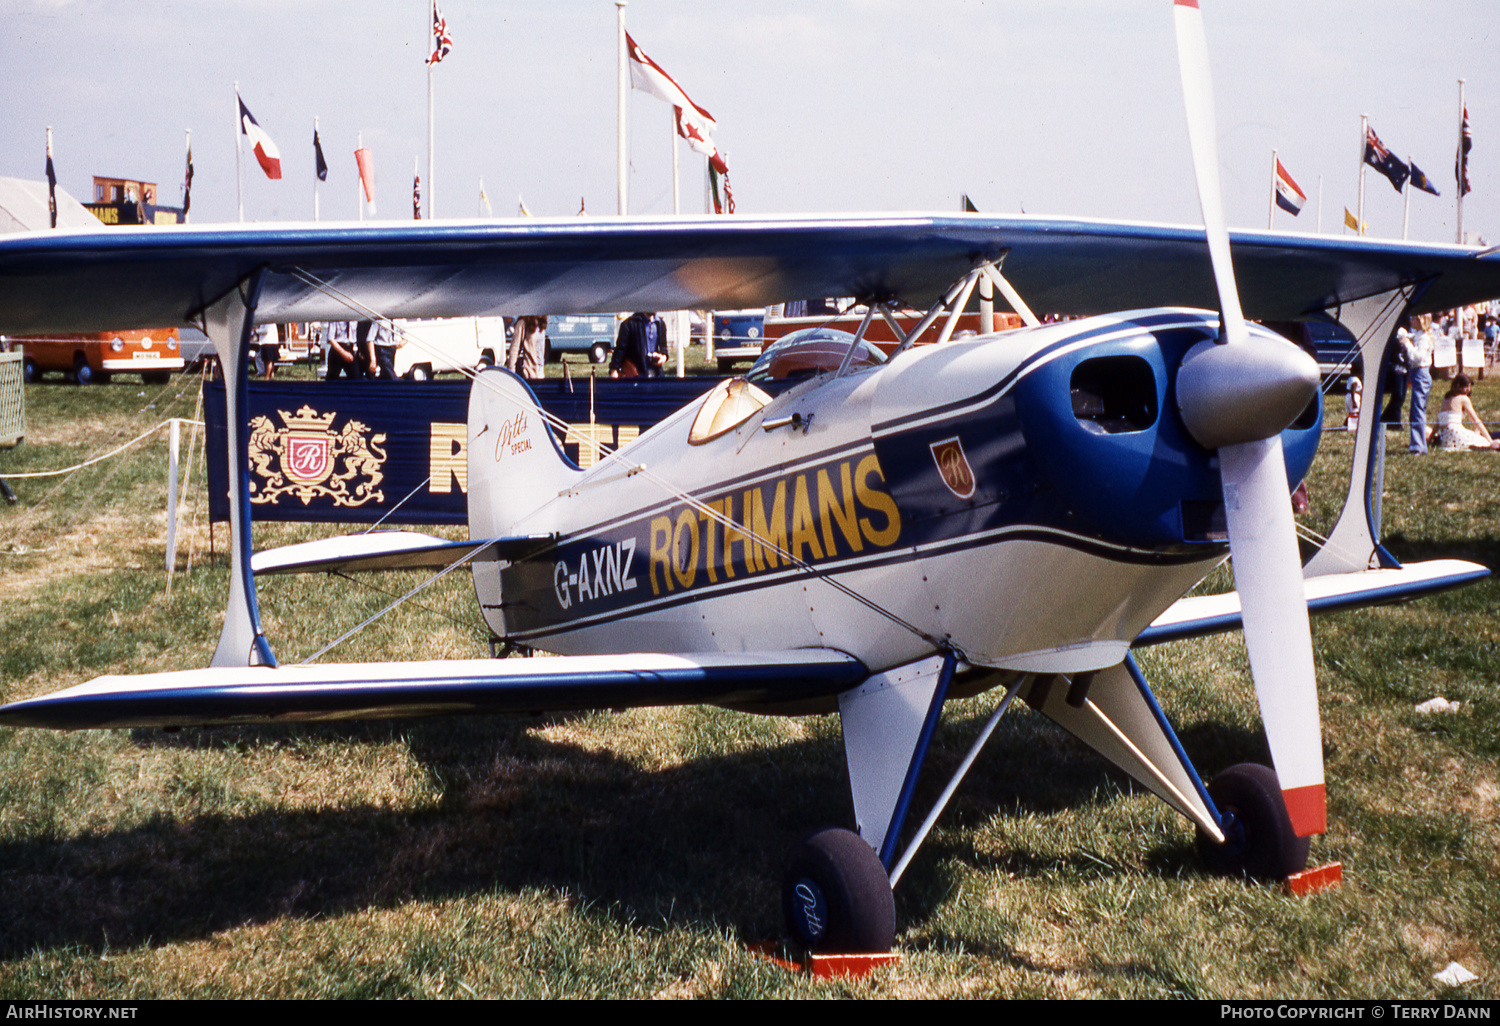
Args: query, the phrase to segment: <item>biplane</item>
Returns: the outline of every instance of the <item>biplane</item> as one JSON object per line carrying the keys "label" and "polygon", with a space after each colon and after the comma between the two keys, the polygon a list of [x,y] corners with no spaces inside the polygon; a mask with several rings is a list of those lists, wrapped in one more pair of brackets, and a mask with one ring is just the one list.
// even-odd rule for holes
{"label": "biplane", "polygon": [[[0,708],[0,724],[65,730],[705,704],[771,714],[839,713],[856,825],[812,832],[791,857],[782,895],[795,938],[821,951],[886,951],[894,941],[893,887],[977,750],[962,765],[923,826],[907,828],[913,792],[947,699],[993,691],[1001,697],[979,743],[1017,697],[1047,715],[1189,819],[1210,869],[1276,879],[1304,867],[1309,836],[1325,829],[1325,785],[1308,612],[1398,601],[1483,578],[1486,568],[1452,559],[1403,566],[1379,544],[1371,500],[1381,445],[1374,417],[1360,419],[1347,502],[1326,544],[1302,565],[1288,496],[1313,459],[1322,428],[1318,367],[1294,345],[1254,322],[1333,315],[1360,340],[1367,395],[1380,395],[1381,357],[1399,316],[1500,296],[1500,260],[1472,248],[1226,229],[1220,205],[1207,57],[1195,0],[1177,0],[1179,51],[1204,228],[1029,216],[744,217],[201,227],[44,233],[0,240],[0,330],[24,333],[181,322],[205,329],[228,370],[233,550],[225,626],[209,668],[109,677]],[[406,533],[326,540],[252,556],[246,468],[244,349],[257,322],[760,306],[814,296],[857,296],[869,323],[904,302],[928,313],[888,356],[850,333],[815,330],[782,340],[743,378],[729,379],[586,470],[570,463],[526,383],[500,368],[475,376],[468,422],[469,541],[451,542]],[[500,642],[552,655],[406,663],[279,665],[257,614],[257,573],[452,568],[468,566],[485,620]],[[1131,652],[1144,644],[1243,629],[1274,767],[1238,765],[1205,782],[1188,757]],[[984,280],[1028,326],[1003,333],[956,338],[951,325]],[[1227,558],[1236,573],[1233,594],[1182,598]],[[1044,325],[1033,309],[1073,318]]]}

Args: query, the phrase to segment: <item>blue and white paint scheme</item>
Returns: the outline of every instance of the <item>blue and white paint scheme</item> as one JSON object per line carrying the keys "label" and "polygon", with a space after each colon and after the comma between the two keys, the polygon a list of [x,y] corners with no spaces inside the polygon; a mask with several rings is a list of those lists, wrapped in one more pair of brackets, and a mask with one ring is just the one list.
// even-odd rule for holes
{"label": "blue and white paint scheme", "polygon": [[[229,466],[244,468],[245,347],[256,322],[757,306],[818,296],[855,296],[874,314],[900,301],[931,310],[888,360],[836,332],[796,339],[585,470],[570,463],[525,381],[501,369],[475,376],[468,420],[469,542],[373,536],[322,542],[253,559],[244,473],[230,476],[234,553],[224,629],[211,668],[99,680],[0,708],[0,725],[79,729],[710,703],[773,714],[840,713],[858,837],[830,830],[812,836],[793,858],[783,893],[789,927],[809,947],[879,951],[893,942],[895,884],[973,755],[920,829],[904,830],[916,782],[948,696],[1004,693],[978,744],[1017,696],[1055,720],[1191,820],[1210,868],[1276,878],[1301,869],[1326,813],[1315,685],[1305,611],[1399,601],[1483,578],[1486,568],[1451,560],[1402,567],[1381,547],[1372,502],[1379,434],[1362,418],[1348,500],[1327,546],[1299,567],[1288,496],[1312,462],[1322,423],[1316,363],[1252,320],[1334,314],[1361,339],[1368,395],[1380,394],[1380,356],[1399,316],[1500,297],[1500,259],[1466,247],[1226,230],[1218,206],[1210,95],[1196,0],[1176,0],[1180,53],[1204,228],[1049,218],[922,215],[831,218],[697,218],[118,229],[0,238],[0,331],[20,334],[190,322],[206,329],[231,373]],[[470,568],[482,613],[497,639],[554,657],[278,667],[255,602],[255,572]],[[1238,767],[1204,783],[1130,653],[1138,645],[1243,628],[1275,767]],[[1030,326],[1001,334],[951,338],[957,315],[983,277]],[[1209,598],[1182,596],[1233,553],[1238,592]],[[912,344],[946,313],[937,345]],[[1040,324],[1031,308],[1079,319]]]}

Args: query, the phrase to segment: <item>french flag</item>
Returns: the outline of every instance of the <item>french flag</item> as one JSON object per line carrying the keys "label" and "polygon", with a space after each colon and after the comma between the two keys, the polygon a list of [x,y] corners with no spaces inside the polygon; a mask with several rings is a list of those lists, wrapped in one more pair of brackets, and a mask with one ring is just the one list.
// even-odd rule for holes
{"label": "french flag", "polygon": [[1306,201],[1306,195],[1286,171],[1278,158],[1275,162],[1275,201],[1282,209],[1295,216],[1299,214]]}
{"label": "french flag", "polygon": [[259,125],[242,101],[238,98],[242,134],[246,135],[252,143],[255,155],[268,178],[278,180],[282,177],[279,150],[269,136]]}

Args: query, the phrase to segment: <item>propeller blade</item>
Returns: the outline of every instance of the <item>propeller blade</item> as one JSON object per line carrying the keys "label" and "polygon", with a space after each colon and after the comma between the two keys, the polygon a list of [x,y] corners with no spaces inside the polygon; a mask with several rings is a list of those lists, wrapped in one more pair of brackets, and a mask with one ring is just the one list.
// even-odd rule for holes
{"label": "propeller blade", "polygon": [[1217,134],[1207,47],[1198,0],[1175,0],[1174,15],[1179,62],[1194,170],[1226,335],[1225,342],[1234,343],[1243,340],[1247,334],[1231,261],[1228,230],[1223,210],[1218,163]]}
{"label": "propeller blade", "polygon": [[[1235,283],[1220,187],[1213,96],[1206,41],[1198,0],[1174,0],[1174,17],[1189,136],[1206,235],[1221,307],[1222,333],[1219,347],[1203,344],[1190,353],[1178,373],[1178,391],[1185,423],[1198,442],[1218,451],[1232,561],[1243,610],[1244,635],[1268,743],[1294,831],[1302,837],[1327,828],[1320,725],[1310,633],[1302,591],[1302,576],[1279,433],[1291,419],[1269,409],[1289,406],[1293,416],[1317,391],[1315,367],[1308,386],[1305,367],[1295,359],[1282,360],[1251,343]],[[1264,404],[1257,414],[1257,391]]]}
{"label": "propeller blade", "polygon": [[1295,534],[1280,435],[1221,448],[1219,454],[1234,575],[1243,610],[1243,632],[1266,735],[1293,829],[1299,837],[1322,832],[1327,828],[1320,720],[1309,624],[1302,592],[1302,569]]}

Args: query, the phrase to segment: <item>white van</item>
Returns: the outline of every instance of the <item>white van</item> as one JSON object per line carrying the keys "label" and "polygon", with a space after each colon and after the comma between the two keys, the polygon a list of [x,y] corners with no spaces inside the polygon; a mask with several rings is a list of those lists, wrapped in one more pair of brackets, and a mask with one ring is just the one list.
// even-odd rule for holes
{"label": "white van", "polygon": [[398,377],[413,380],[429,380],[438,373],[470,369],[503,362],[507,351],[506,323],[504,317],[462,317],[456,318],[394,320],[398,345],[395,354],[395,371]]}

